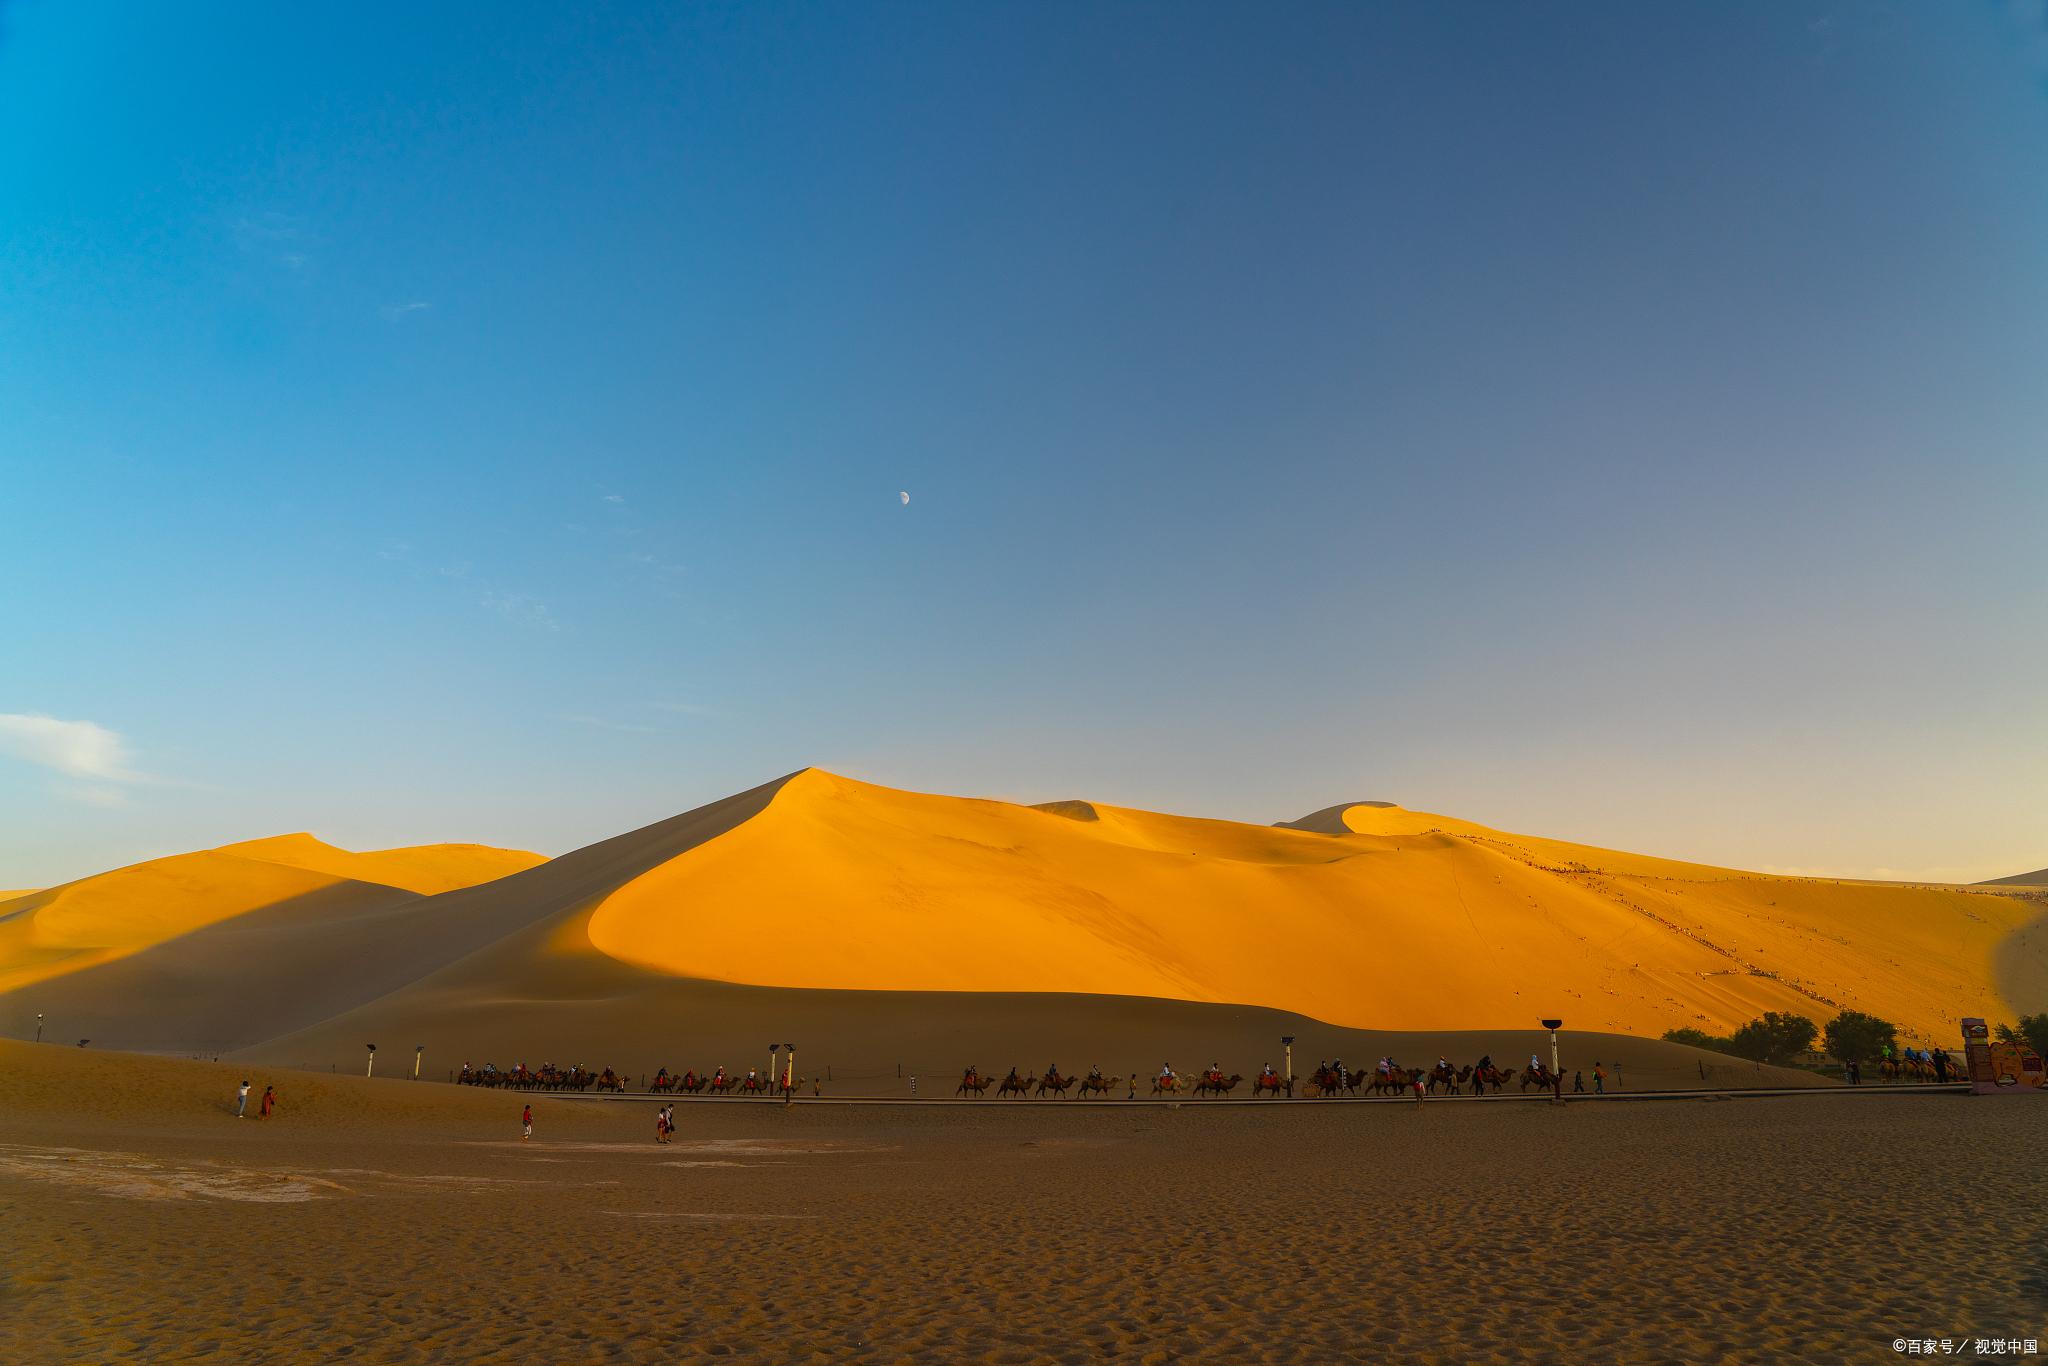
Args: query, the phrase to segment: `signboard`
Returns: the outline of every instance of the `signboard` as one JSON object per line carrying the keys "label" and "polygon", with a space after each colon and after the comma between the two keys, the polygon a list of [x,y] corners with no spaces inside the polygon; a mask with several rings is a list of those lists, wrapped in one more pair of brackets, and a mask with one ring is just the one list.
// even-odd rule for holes
{"label": "signboard", "polygon": [[1973,1094],[2028,1094],[2048,1097],[2048,1069],[2042,1056],[2025,1043],[1992,1040],[1986,1021],[1967,1017],[1962,1022],[1967,1070]]}

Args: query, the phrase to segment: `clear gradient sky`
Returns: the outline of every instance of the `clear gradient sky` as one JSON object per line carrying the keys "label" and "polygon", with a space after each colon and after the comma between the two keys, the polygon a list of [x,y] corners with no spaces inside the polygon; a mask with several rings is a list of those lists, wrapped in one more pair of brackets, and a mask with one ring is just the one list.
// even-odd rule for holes
{"label": "clear gradient sky", "polygon": [[155,6],[16,0],[0,20],[0,887],[39,885],[155,854],[306,827],[352,848],[457,838],[559,852],[810,764],[901,787],[1032,800],[1074,797],[1264,822],[1377,797],[1525,831],[1755,868],[1978,879],[2048,864],[2048,33],[2041,3],[831,6]]}

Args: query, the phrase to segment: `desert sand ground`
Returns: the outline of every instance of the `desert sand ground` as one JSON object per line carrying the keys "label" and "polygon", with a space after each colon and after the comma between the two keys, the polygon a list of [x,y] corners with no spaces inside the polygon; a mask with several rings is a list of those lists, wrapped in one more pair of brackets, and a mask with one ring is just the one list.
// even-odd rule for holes
{"label": "desert sand ground", "polygon": [[232,1118],[237,1067],[0,1044],[0,1355],[11,1361],[646,1361],[723,1357],[992,1362],[1128,1360],[1885,1361],[1895,1336],[2048,1338],[2047,1105],[1940,1095],[1839,1092],[1763,1100],[1394,1106],[879,1108],[685,1102],[673,1144],[654,1145],[652,1105],[535,1098],[536,1139],[518,1141],[519,1096],[397,1081],[250,1070],[284,1098],[272,1120]]}

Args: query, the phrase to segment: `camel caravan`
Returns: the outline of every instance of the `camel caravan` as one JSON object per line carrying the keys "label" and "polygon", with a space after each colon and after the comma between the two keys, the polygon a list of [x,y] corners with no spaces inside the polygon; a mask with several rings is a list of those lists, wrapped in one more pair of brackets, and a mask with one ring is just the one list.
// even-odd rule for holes
{"label": "camel caravan", "polygon": [[[1488,1055],[1477,1063],[1457,1068],[1441,1057],[1432,1068],[1406,1068],[1385,1057],[1372,1069],[1349,1070],[1341,1060],[1321,1063],[1305,1078],[1286,1077],[1269,1064],[1250,1080],[1249,1095],[1258,1098],[1321,1098],[1450,1094],[1493,1095],[1519,1079],[1521,1092],[1554,1090],[1559,1082],[1556,1074],[1534,1057],[1528,1069],[1499,1068]],[[1134,1074],[1126,1080],[1093,1067],[1085,1077],[1063,1075],[1056,1064],[1041,1074],[1026,1073],[1013,1066],[1000,1080],[971,1066],[963,1072],[954,1097],[983,1098],[992,1088],[997,1098],[1107,1097],[1121,1085],[1129,1098],[1136,1098],[1141,1080]],[[1187,1077],[1166,1065],[1148,1079],[1147,1098],[1229,1097],[1248,1080],[1242,1074],[1225,1074],[1217,1064]]]}
{"label": "camel caravan", "polygon": [[536,1069],[521,1063],[508,1070],[500,1071],[490,1062],[476,1069],[465,1061],[457,1078],[458,1084],[529,1091],[588,1091],[625,1093],[626,1088],[623,1078],[610,1067],[594,1072],[580,1064],[564,1070],[546,1062]]}
{"label": "camel caravan", "polygon": [[[658,1095],[669,1094],[756,1097],[793,1096],[804,1086],[809,1079],[802,1077],[764,1075],[756,1069],[750,1069],[743,1075],[729,1074],[721,1065],[711,1075],[699,1074],[692,1069],[676,1075],[665,1067],[659,1068],[648,1087],[649,1093]],[[814,1095],[818,1088],[813,1084]]]}

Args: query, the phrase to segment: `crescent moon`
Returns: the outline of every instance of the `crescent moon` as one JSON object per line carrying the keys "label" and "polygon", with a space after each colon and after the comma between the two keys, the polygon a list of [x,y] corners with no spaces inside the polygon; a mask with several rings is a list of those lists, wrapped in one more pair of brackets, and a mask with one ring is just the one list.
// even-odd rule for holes
{"label": "crescent moon", "polygon": [[902,505],[908,505],[910,501],[910,496],[907,491],[899,491],[899,498]]}

